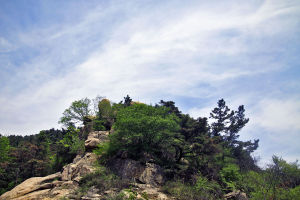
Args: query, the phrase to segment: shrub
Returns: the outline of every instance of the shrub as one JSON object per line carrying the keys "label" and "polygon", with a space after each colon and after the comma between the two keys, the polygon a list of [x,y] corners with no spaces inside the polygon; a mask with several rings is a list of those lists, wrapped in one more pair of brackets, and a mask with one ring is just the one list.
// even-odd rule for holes
{"label": "shrub", "polygon": [[103,124],[104,124],[104,121],[103,120],[95,119],[93,122],[93,130],[96,131],[105,131],[106,129]]}
{"label": "shrub", "polygon": [[204,177],[199,176],[201,177],[198,177],[197,182],[193,185],[189,183],[185,183],[181,181],[177,180],[177,181],[168,182],[163,186],[162,191],[173,196],[178,199],[185,200],[213,200],[220,199],[222,194],[222,192],[220,186],[215,182],[209,181]]}
{"label": "shrub", "polygon": [[69,153],[72,154],[81,154],[85,151],[84,142],[84,141],[79,138],[79,134],[80,130],[75,128],[71,126],[70,126],[67,133],[64,137],[63,140],[60,140],[60,143],[64,145],[64,147],[69,148]]}
{"label": "shrub", "polygon": [[220,171],[221,178],[223,183],[226,185],[227,189],[231,190],[235,190],[238,183],[241,179],[242,177],[239,171],[239,167],[237,165],[233,164],[229,164]]}

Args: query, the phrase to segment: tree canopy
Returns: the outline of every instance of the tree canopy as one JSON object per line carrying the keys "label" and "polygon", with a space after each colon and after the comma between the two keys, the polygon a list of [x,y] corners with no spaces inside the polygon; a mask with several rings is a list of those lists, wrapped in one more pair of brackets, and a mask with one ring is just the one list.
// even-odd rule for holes
{"label": "tree canopy", "polygon": [[126,152],[132,157],[139,157],[143,155],[143,153],[150,154],[153,158],[164,160],[169,159],[173,159],[174,145],[177,142],[176,139],[179,129],[178,118],[174,114],[170,114],[168,109],[164,107],[155,107],[144,104],[134,104],[124,108],[117,113],[116,121],[113,126],[114,132],[111,136],[112,143],[117,146],[120,151]]}
{"label": "tree canopy", "polygon": [[91,100],[87,98],[82,98],[84,99],[77,100],[73,102],[72,103],[69,108],[68,108],[63,112],[63,116],[61,118],[59,122],[67,127],[71,126],[75,126],[77,124],[81,124],[84,122],[84,118],[87,116],[91,115],[91,110],[90,108]]}
{"label": "tree canopy", "polygon": [[119,103],[114,103],[100,96],[91,101],[87,97],[71,103],[70,107],[65,110],[59,122],[69,129],[57,130],[53,129],[41,131],[38,135],[0,137],[0,194],[11,189],[17,184],[26,179],[33,176],[44,176],[61,170],[64,165],[71,162],[76,155],[84,152],[84,141],[90,131],[110,130],[109,141],[101,144],[95,152],[102,155],[99,162],[105,165],[115,159],[133,159],[142,164],[153,163],[160,165],[168,181],[163,189],[178,199],[203,199],[216,199],[221,198],[223,193],[235,190],[245,191],[249,197],[256,200],[265,199],[297,199],[300,195],[300,171],[298,163],[289,163],[274,155],[272,164],[263,169],[259,168],[252,154],[258,147],[259,140],[249,141],[242,141],[238,138],[243,128],[249,121],[245,114],[245,108],[242,104],[237,110],[231,110],[226,104],[225,99],[220,99],[210,114],[210,121],[205,117],[194,118],[187,114],[182,113],[173,101],[166,101],[162,100],[154,106],[134,101],[128,95]]}

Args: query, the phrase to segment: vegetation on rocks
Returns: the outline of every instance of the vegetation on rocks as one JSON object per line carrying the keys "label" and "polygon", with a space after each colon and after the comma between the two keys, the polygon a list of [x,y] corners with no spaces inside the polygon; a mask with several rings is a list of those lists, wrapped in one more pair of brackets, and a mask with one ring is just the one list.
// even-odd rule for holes
{"label": "vegetation on rocks", "polygon": [[[181,112],[173,101],[161,101],[155,105],[148,105],[133,101],[128,95],[120,103],[113,103],[106,99],[101,97],[91,100],[86,98],[75,101],[64,112],[60,121],[66,129],[57,130],[53,129],[41,131],[38,135],[24,136],[0,136],[0,194],[10,190],[18,184],[31,177],[48,175],[62,170],[63,166],[72,162],[76,155],[85,153],[84,142],[91,131],[111,131],[107,139],[102,141],[94,151],[99,157],[99,170],[86,176],[80,180],[76,198],[80,198],[93,188],[100,194],[112,190],[114,191],[105,197],[112,199],[148,199],[147,194],[133,188],[138,184],[144,184],[144,174],[158,173],[164,178],[159,184],[160,191],[177,199],[205,200],[216,199],[224,199],[227,193],[238,191],[245,193],[251,199],[300,199],[300,171],[298,162],[288,163],[281,158],[274,156],[273,162],[263,169],[257,166],[256,160],[251,154],[258,148],[259,140],[249,141],[239,141],[239,134],[249,121],[245,114],[245,109],[243,105],[239,106],[236,110],[231,110],[223,99],[219,100],[210,115],[210,120],[203,117],[194,118]],[[136,170],[135,175],[132,179],[127,179],[115,172],[111,162],[129,163]],[[157,166],[150,169],[146,170],[147,166]]]}

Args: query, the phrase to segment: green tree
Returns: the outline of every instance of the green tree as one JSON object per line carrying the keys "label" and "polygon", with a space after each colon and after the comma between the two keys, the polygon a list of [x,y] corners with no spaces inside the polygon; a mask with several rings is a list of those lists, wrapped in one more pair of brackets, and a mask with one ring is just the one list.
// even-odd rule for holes
{"label": "green tree", "polygon": [[[245,110],[243,105],[239,106],[237,111],[233,111],[228,108],[224,99],[218,100],[218,106],[212,110],[210,114],[210,118],[214,120],[211,126],[211,132],[212,136],[217,137],[219,142],[222,146],[223,149],[221,153],[222,155],[222,160],[223,166],[225,161],[225,157],[234,157],[237,161],[241,169],[246,169],[249,165],[253,167],[254,161],[250,154],[257,149],[259,140],[254,140],[254,142],[249,141],[243,142],[238,140],[239,136],[238,134],[245,125],[249,122],[249,118],[245,118],[245,113],[244,115]],[[244,158],[247,162],[241,162]]]}
{"label": "green tree", "polygon": [[214,136],[221,137],[227,133],[228,129],[228,125],[230,124],[230,120],[234,115],[234,111],[231,111],[226,105],[226,101],[225,103],[224,99],[222,99],[218,101],[218,107],[214,108],[210,114],[210,119],[211,117],[214,121],[211,125],[211,129],[213,137]]}
{"label": "green tree", "polygon": [[10,148],[9,139],[7,137],[3,136],[0,135],[0,163],[5,163],[3,162],[9,161],[10,157],[9,156]]}
{"label": "green tree", "polygon": [[91,110],[90,108],[91,100],[87,98],[86,98],[72,102],[71,106],[64,111],[62,116],[59,122],[60,123],[67,127],[72,126],[74,126],[78,124],[82,124],[87,116],[91,115]]}
{"label": "green tree", "polygon": [[108,99],[102,99],[98,104],[98,119],[94,122],[96,122],[95,124],[99,126],[101,123],[105,128],[106,130],[110,130],[115,118],[111,103]]}
{"label": "green tree", "polygon": [[131,105],[132,101],[132,100],[128,94],[125,98],[124,96],[124,106],[126,107]]}
{"label": "green tree", "polygon": [[116,121],[113,127],[115,131],[111,136],[111,143],[119,150],[128,153],[130,157],[137,158],[141,157],[145,153],[157,160],[165,161],[167,160],[174,161],[175,153],[174,145],[178,142],[178,130],[179,132],[178,118],[174,114],[170,114],[168,109],[164,107],[155,107],[144,104],[134,104],[118,111]]}
{"label": "green tree", "polygon": [[230,110],[223,99],[222,99],[218,101],[218,107],[214,108],[210,114],[210,118],[214,120],[214,121],[211,125],[211,131],[213,136],[215,136],[220,137],[222,142],[225,142],[226,145],[231,147],[235,145],[239,136],[238,134],[243,127],[249,122],[249,118],[245,118],[245,113],[244,115],[245,110],[243,105],[239,106],[237,111]]}
{"label": "green tree", "polygon": [[178,107],[175,106],[175,102],[171,101],[167,101],[161,100],[159,103],[160,106],[163,106],[169,108],[169,113],[174,113],[177,117],[181,118],[182,116],[181,110],[180,112],[178,108]]}
{"label": "green tree", "polygon": [[76,155],[77,154],[82,154],[84,151],[84,141],[82,140],[80,140],[79,135],[80,130],[75,128],[71,126],[70,126],[67,133],[62,140],[59,142],[65,146],[63,147],[69,148],[69,153],[72,154]]}

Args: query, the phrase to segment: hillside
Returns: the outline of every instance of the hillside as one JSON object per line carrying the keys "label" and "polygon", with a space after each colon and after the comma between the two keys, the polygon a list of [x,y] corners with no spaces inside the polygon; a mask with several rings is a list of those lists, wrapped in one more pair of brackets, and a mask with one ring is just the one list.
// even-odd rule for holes
{"label": "hillside", "polygon": [[205,118],[200,117],[195,119],[181,112],[172,101],[161,101],[154,106],[134,101],[128,96],[119,103],[112,103],[107,99],[98,99],[95,103],[97,109],[92,113],[92,101],[86,98],[73,102],[70,107],[65,110],[60,121],[67,129],[42,131],[36,135],[22,137],[18,136],[0,137],[1,167],[0,174],[1,200],[12,199],[18,200],[25,199],[184,199],[206,200],[213,199],[296,199],[300,197],[300,171],[298,163],[287,163],[281,158],[274,156],[273,161],[266,169],[259,168],[251,154],[258,148],[259,140],[249,141],[238,140],[240,132],[249,120],[245,115],[245,109],[242,105],[236,110],[230,110],[223,99],[219,100],[216,107],[211,112],[211,123]]}

